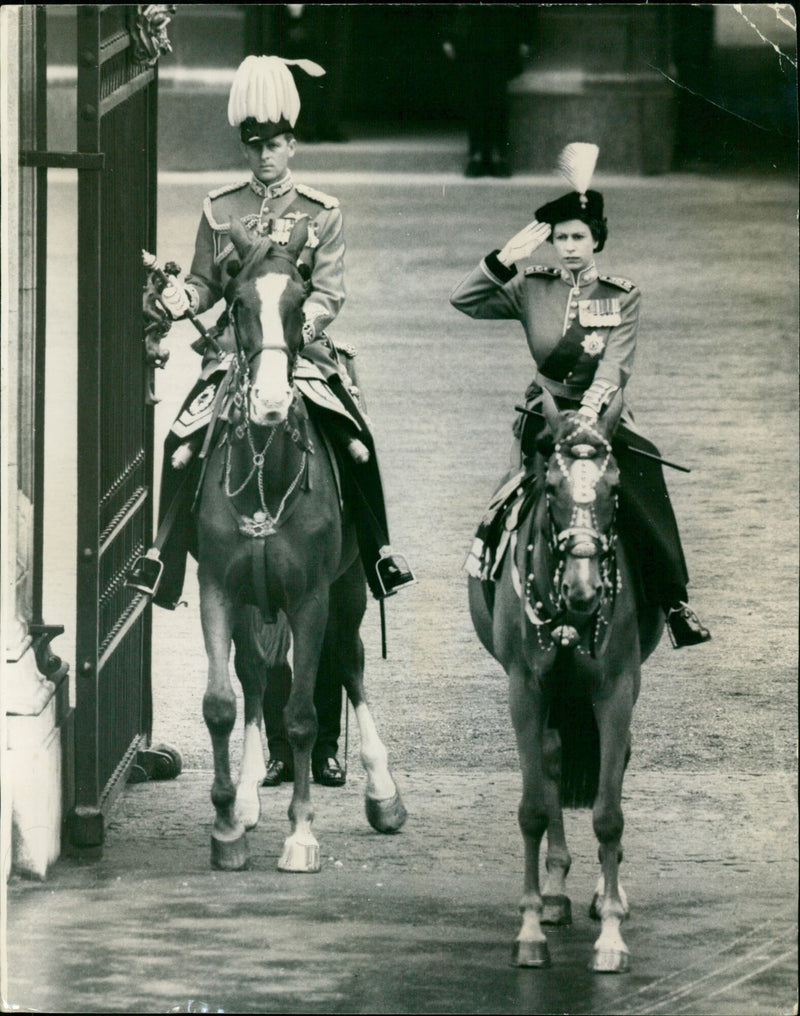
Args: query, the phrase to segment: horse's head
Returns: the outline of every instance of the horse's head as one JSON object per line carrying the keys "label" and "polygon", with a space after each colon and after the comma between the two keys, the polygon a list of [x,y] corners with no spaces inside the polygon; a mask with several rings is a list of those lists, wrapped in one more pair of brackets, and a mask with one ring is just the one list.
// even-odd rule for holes
{"label": "horse's head", "polygon": [[302,344],[302,307],[308,289],[298,266],[298,258],[307,239],[307,221],[299,218],[286,245],[276,243],[267,238],[251,238],[239,220],[231,222],[231,239],[242,263],[226,288],[226,297],[234,330],[243,386],[248,392],[247,409],[251,421],[257,425],[275,425],[285,420],[292,401],[292,366]]}
{"label": "horse's head", "polygon": [[577,412],[559,412],[550,394],[544,391],[543,407],[554,442],[554,450],[547,465],[546,490],[553,555],[557,561],[554,594],[568,610],[581,614],[593,614],[603,601],[609,577],[607,563],[613,549],[615,515],[619,474],[611,446],[611,439],[623,405],[618,395],[598,422],[591,422]]}

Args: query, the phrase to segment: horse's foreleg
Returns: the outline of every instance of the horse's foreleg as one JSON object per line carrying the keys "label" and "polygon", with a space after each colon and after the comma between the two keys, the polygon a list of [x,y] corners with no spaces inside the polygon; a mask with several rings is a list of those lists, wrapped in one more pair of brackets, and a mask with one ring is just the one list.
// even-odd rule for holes
{"label": "horse's foreleg", "polygon": [[233,609],[229,599],[218,585],[201,574],[201,621],[209,666],[207,687],[203,700],[203,715],[211,738],[214,763],[214,778],[211,794],[216,813],[212,831],[212,866],[228,870],[237,870],[246,866],[247,852],[244,824],[236,816],[235,806],[236,792],[230,774],[229,740],[236,719],[236,700],[229,676],[229,660],[232,635],[232,621]]}
{"label": "horse's foreleg", "polygon": [[312,831],[314,813],[310,796],[310,772],[311,752],[316,738],[318,726],[314,701],[314,690],[328,614],[328,594],[318,593],[290,618],[293,640],[293,677],[291,693],[284,713],[287,736],[293,752],[294,764],[293,792],[288,811],[292,832],[286,840],[278,866],[280,870],[292,872],[317,872],[320,868],[319,845]]}
{"label": "horse's foreleg", "polygon": [[620,680],[612,696],[594,705],[600,737],[601,760],[598,791],[593,811],[593,826],[599,845],[599,856],[602,873],[602,895],[598,907],[602,930],[595,943],[592,970],[605,973],[621,973],[627,971],[630,965],[629,951],[622,937],[620,927],[628,912],[628,908],[619,884],[619,865],[622,859],[621,842],[624,824],[621,802],[623,779],[629,751],[629,742],[633,705],[633,684]]}
{"label": "horse's foreleg", "polygon": [[548,800],[547,853],[545,863],[546,875],[542,893],[543,902],[542,923],[550,925],[571,925],[571,903],[566,891],[566,879],[571,866],[571,857],[567,847],[563,816],[560,801],[559,789],[561,774],[561,745],[558,732],[552,729],[545,729],[543,736],[543,751],[544,791]]}
{"label": "horse's foreleg", "polygon": [[519,826],[523,837],[525,854],[524,893],[521,901],[522,925],[514,946],[513,961],[515,965],[527,967],[547,967],[550,962],[547,940],[541,926],[543,907],[539,875],[541,841],[549,822],[548,803],[544,792],[543,747],[543,707],[540,690],[534,686],[525,668],[514,666],[509,669],[511,714],[516,736],[522,774],[523,791],[518,813]]}
{"label": "horse's foreleg", "polygon": [[268,666],[273,662],[276,625],[266,625],[256,608],[248,607],[238,612],[233,634],[235,647],[234,666],[242,687],[245,720],[242,760],[236,795],[237,814],[247,829],[254,828],[260,816],[259,788],[266,773],[261,735],[264,695]]}

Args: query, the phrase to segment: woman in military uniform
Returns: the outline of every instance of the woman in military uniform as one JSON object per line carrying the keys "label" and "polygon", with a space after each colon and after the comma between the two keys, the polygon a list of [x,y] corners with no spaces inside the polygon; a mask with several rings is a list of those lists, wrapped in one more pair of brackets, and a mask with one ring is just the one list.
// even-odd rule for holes
{"label": "woman in military uniform", "polygon": [[[228,104],[228,122],[239,130],[242,153],[252,174],[248,180],[210,192],[204,201],[191,269],[183,282],[172,276],[166,289],[150,284],[145,288],[144,309],[149,334],[162,339],[171,321],[204,313],[222,300],[237,255],[230,235],[231,222],[238,218],[253,237],[267,236],[280,245],[287,243],[297,219],[307,218],[308,238],[299,263],[310,288],[303,306],[303,348],[294,376],[306,376],[328,392],[330,406],[344,407],[346,413],[307,407],[332,439],[339,461],[345,492],[356,523],[360,551],[369,587],[376,598],[383,599],[414,580],[403,558],[391,551],[382,487],[374,446],[359,406],[358,393],[345,361],[355,354],[346,347],[336,347],[325,333],[345,301],[343,219],[337,199],[295,182],[289,167],[298,146],[293,131],[301,104],[288,64],[295,64],[314,77],[325,72],[312,61],[250,56],[237,68]],[[214,330],[216,342],[194,344],[203,354],[203,369],[172,428],[165,445],[160,504],[160,526],[172,511],[172,526],[158,548],[164,568],[152,602],[172,610],[181,598],[187,553],[197,554],[191,504],[195,483],[180,483],[186,472],[197,471],[199,438],[212,419],[217,387],[225,376],[225,355],[236,349],[225,311]],[[341,697],[320,689],[330,706],[328,724],[320,709],[320,732],[312,763],[315,780],[332,786],[344,784],[344,774],[335,758]],[[283,689],[267,689],[272,698],[265,711],[271,758],[266,782],[274,784],[291,778],[290,761],[281,715],[289,684]],[[347,417],[356,421],[359,429],[348,432]]]}
{"label": "woman in military uniform", "polygon": [[[574,145],[562,152],[562,170],[570,179],[582,175],[581,187],[537,209],[534,220],[508,241],[504,247],[487,254],[451,294],[452,306],[475,319],[512,319],[521,322],[536,366],[536,376],[526,392],[527,408],[535,410],[540,406],[543,388],[548,390],[561,410],[572,409],[595,421],[630,378],[635,351],[641,295],[634,283],[622,278],[599,274],[593,255],[603,249],[608,233],[601,193],[587,188],[597,155],[596,146]],[[709,641],[710,634],[687,604],[688,576],[678,530],[663,477],[657,449],[629,427],[631,415],[623,408],[624,442],[614,443],[621,477],[619,516],[621,532],[634,551],[646,597],[663,607],[675,648]],[[545,425],[528,416],[515,427],[516,439],[512,453],[516,469],[535,451]],[[549,239],[560,262],[559,267],[532,264],[519,271],[517,262],[526,261]],[[577,174],[571,162],[588,157],[592,168]],[[467,568],[478,567],[471,555]],[[636,455],[634,448],[650,455]]]}

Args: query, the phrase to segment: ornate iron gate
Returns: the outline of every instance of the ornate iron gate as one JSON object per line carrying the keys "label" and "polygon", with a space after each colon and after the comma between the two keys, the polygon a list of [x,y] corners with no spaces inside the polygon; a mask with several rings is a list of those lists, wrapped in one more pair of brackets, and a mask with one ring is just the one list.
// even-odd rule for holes
{"label": "ornate iron gate", "polygon": [[78,5],[77,59],[78,63],[78,148],[82,159],[96,162],[78,170],[79,282],[78,337],[78,523],[75,751],[75,803],[68,820],[69,838],[76,847],[98,847],[104,839],[104,818],[126,780],[137,753],[148,743],[152,724],[150,671],[151,617],[149,598],[124,585],[129,566],[149,545],[152,536],[153,428],[151,381],[143,355],[141,297],[143,278],[141,250],[156,250],[157,88],[156,56],[140,48],[143,5]]}

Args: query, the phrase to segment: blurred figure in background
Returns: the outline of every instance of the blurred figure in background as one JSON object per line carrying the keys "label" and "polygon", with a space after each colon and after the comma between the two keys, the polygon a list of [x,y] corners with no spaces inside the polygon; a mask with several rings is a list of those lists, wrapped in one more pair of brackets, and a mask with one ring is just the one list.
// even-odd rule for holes
{"label": "blurred figure in background", "polygon": [[443,50],[448,59],[453,61],[458,77],[458,91],[467,119],[468,159],[464,174],[469,177],[491,176],[506,177],[511,175],[509,149],[507,84],[521,72],[527,55],[530,35],[531,12],[527,5],[485,4],[458,4],[450,7],[444,17]]}
{"label": "blurred figure in background", "polygon": [[298,139],[308,142],[342,142],[346,140],[341,125],[344,96],[345,74],[350,18],[350,5],[313,4],[265,5],[272,12],[274,37],[278,55],[287,59],[308,58],[325,66],[326,74],[324,78],[298,77],[297,83],[304,113],[303,123],[299,129]]}

